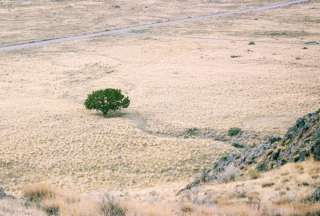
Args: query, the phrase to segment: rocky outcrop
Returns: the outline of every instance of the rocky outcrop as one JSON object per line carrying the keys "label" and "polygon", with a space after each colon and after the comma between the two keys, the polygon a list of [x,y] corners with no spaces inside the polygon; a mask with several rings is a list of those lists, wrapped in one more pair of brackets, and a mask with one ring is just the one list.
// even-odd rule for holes
{"label": "rocky outcrop", "polygon": [[283,165],[289,162],[300,162],[305,160],[310,157],[312,157],[316,160],[320,160],[320,110],[308,114],[298,119],[294,125],[288,129],[287,133],[283,137],[273,136],[269,137],[259,145],[250,149],[246,149],[245,151],[225,155],[213,163],[213,164],[210,168],[203,171],[201,175],[192,182],[178,192],[179,193],[203,182],[214,181],[220,180],[220,178],[224,176],[223,173],[227,171],[231,166],[235,171],[235,168],[243,172],[245,170],[249,167],[254,167],[259,171],[266,171]]}
{"label": "rocky outcrop", "polygon": [[265,157],[261,160],[257,166],[258,170],[266,170],[283,165],[289,162],[300,162],[305,160],[309,157],[312,157],[316,160],[320,160],[320,110],[313,113],[310,113],[301,118],[299,118],[293,126],[289,128],[282,140],[265,153]]}
{"label": "rocky outcrop", "polygon": [[320,187],[318,187],[313,193],[310,198],[310,201],[315,202],[320,202]]}

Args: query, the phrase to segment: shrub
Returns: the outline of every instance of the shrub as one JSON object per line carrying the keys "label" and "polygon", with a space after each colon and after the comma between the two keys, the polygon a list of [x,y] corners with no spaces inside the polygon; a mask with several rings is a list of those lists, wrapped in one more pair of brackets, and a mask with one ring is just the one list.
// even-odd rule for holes
{"label": "shrub", "polygon": [[42,204],[42,209],[48,214],[46,215],[52,216],[56,216],[60,215],[61,208],[63,205],[63,203],[56,199],[47,199],[49,200],[44,200]]}
{"label": "shrub", "polygon": [[45,199],[50,199],[55,197],[57,192],[56,191],[54,188],[44,183],[41,183],[37,184],[31,185],[25,188],[24,187],[23,196],[28,201],[38,203]]}
{"label": "shrub", "polygon": [[199,136],[200,130],[197,128],[188,128],[184,133],[184,138],[188,138],[197,136],[198,134]]}
{"label": "shrub", "polygon": [[126,96],[122,94],[120,89],[113,89],[109,88],[107,89],[94,91],[90,94],[88,96],[84,104],[86,108],[90,110],[93,109],[100,111],[105,115],[110,111],[114,111],[119,110],[122,108],[126,108],[129,106],[130,102],[129,98]]}
{"label": "shrub", "polygon": [[234,166],[235,165],[229,165],[231,166],[227,166],[223,172],[222,172],[218,175],[217,176],[217,180],[220,182],[225,182],[234,181],[240,174],[240,170],[239,168]]}
{"label": "shrub", "polygon": [[252,179],[256,179],[260,177],[260,173],[255,169],[251,168],[253,169],[249,169],[247,175],[248,173],[249,178]]}
{"label": "shrub", "polygon": [[231,127],[228,131],[228,135],[231,136],[235,136],[239,134],[240,132],[241,134],[241,129],[236,127],[232,128]]}
{"label": "shrub", "polygon": [[233,142],[232,145],[233,147],[238,148],[244,148],[246,147],[242,144],[238,142]]}
{"label": "shrub", "polygon": [[103,216],[125,216],[127,210],[124,208],[123,208],[118,204],[113,201],[110,197],[106,196],[103,200],[100,207],[101,212]]}

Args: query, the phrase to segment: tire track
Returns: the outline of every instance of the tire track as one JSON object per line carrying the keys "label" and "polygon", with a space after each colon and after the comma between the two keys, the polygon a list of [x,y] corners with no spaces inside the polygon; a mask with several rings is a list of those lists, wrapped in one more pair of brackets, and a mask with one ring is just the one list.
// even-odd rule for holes
{"label": "tire track", "polygon": [[0,44],[0,52],[5,52],[44,46],[52,44],[61,43],[70,41],[89,40],[98,37],[107,36],[111,36],[126,35],[131,33],[135,31],[139,31],[144,30],[150,28],[154,28],[168,26],[173,26],[181,23],[190,22],[201,21],[209,19],[216,17],[223,17],[234,16],[251,13],[256,13],[287,7],[294,5],[306,3],[310,2],[310,0],[285,0],[287,1],[282,1],[265,5],[259,7],[247,8],[229,12],[220,12],[210,13],[205,15],[177,18],[169,20],[148,23],[137,25],[130,26],[95,32],[84,33],[77,35],[73,35],[57,38],[41,39],[27,42],[23,43],[18,43],[9,45],[1,46]]}

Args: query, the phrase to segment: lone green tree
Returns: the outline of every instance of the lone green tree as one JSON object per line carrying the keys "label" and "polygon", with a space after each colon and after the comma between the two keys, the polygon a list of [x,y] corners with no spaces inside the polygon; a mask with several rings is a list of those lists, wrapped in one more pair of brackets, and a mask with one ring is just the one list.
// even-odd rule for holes
{"label": "lone green tree", "polygon": [[128,96],[123,95],[120,89],[116,89],[108,88],[106,89],[93,91],[92,93],[88,95],[86,100],[84,104],[87,109],[92,110],[92,109],[100,111],[105,115],[110,111],[114,111],[119,110],[123,108],[128,108],[130,101],[128,97]]}

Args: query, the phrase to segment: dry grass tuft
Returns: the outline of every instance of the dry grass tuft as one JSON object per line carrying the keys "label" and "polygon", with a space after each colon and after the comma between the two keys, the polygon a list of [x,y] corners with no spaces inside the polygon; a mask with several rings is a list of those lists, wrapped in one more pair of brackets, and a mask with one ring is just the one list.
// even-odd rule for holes
{"label": "dry grass tuft", "polygon": [[58,191],[53,187],[45,183],[40,183],[36,184],[30,185],[24,188],[23,193],[23,197],[27,199],[28,201],[37,203],[40,202],[45,199],[51,199],[55,198],[58,193]]}
{"label": "dry grass tuft", "polygon": [[194,210],[193,205],[190,203],[182,203],[180,207],[181,212],[184,214],[191,214]]}
{"label": "dry grass tuft", "polygon": [[24,203],[18,200],[14,199],[0,199],[0,215],[3,216],[45,216],[46,214],[42,211],[33,206],[25,206]]}
{"label": "dry grass tuft", "polygon": [[247,175],[248,175],[250,179],[258,179],[260,177],[260,173],[255,169],[252,168],[248,170]]}
{"label": "dry grass tuft", "polygon": [[127,210],[121,206],[116,202],[112,199],[107,196],[105,196],[101,202],[96,201],[91,198],[78,195],[73,193],[63,191],[45,183],[41,183],[27,186],[23,191],[23,195],[27,200],[28,202],[34,204],[49,215],[70,216],[125,216]]}
{"label": "dry grass tuft", "polygon": [[320,213],[320,204],[309,203],[305,203],[301,202],[302,203],[291,202],[287,202],[289,203],[284,203],[277,205],[273,205],[266,209],[265,212],[269,213],[266,215],[279,215],[283,216],[300,215],[319,215]]}
{"label": "dry grass tuft", "polygon": [[100,205],[100,210],[103,216],[125,216],[127,211],[127,209],[119,205],[121,204],[117,203],[111,198],[107,196],[105,196]]}

